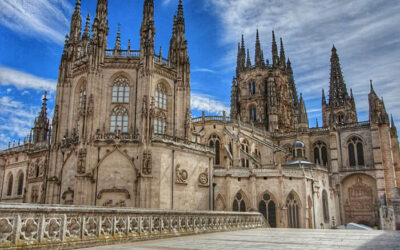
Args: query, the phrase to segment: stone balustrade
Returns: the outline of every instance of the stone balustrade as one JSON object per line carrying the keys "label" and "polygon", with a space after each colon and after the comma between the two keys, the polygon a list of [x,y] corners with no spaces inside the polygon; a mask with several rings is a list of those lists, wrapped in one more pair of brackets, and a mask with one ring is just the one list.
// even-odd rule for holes
{"label": "stone balustrade", "polygon": [[0,248],[6,248],[23,249],[27,247],[32,248],[74,248],[118,243],[183,235],[257,228],[266,227],[266,223],[263,216],[257,212],[246,213],[232,212],[197,211],[159,210],[149,210],[130,208],[117,208],[95,207],[50,205],[16,204],[0,204]]}

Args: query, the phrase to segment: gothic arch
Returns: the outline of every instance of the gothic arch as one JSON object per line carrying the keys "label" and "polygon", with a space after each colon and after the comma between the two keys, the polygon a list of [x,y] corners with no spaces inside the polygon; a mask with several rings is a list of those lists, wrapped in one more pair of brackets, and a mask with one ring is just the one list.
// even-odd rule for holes
{"label": "gothic arch", "polygon": [[61,183],[60,190],[60,200],[61,204],[65,204],[65,200],[62,200],[62,195],[65,191],[70,190],[74,190],[75,182],[76,171],[78,160],[75,150],[72,150],[65,160],[60,172],[60,179]]}
{"label": "gothic arch", "polygon": [[130,87],[132,88],[133,86],[134,81],[130,75],[124,71],[119,71],[115,73],[109,78],[108,84],[111,88],[113,85],[115,80],[121,77],[126,78],[128,81]]}
{"label": "gothic arch", "polygon": [[293,190],[291,191],[290,191],[286,197],[286,201],[285,202],[287,209],[287,217],[288,227],[291,228],[300,228],[302,224],[301,219],[302,218],[301,213],[301,202],[300,198],[297,193]]}
{"label": "gothic arch", "polygon": [[226,205],[225,200],[221,194],[218,194],[215,200],[214,210],[217,211],[225,211],[226,209]]}
{"label": "gothic arch", "polygon": [[138,172],[133,163],[127,156],[116,147],[115,147],[113,151],[109,153],[101,160],[97,166],[97,173],[98,179],[96,185],[97,185],[96,204],[101,206],[134,207],[136,203],[135,200],[137,197],[137,174]]}
{"label": "gothic arch", "polygon": [[258,207],[258,211],[263,214],[263,215],[268,222],[269,226],[273,228],[277,227],[278,210],[279,203],[275,197],[270,191],[266,190],[264,192],[258,195],[257,203]]}
{"label": "gothic arch", "polygon": [[136,171],[140,171],[139,170],[138,168],[126,153],[122,151],[121,150],[118,146],[115,146],[112,150],[104,155],[104,157],[102,157],[98,163],[95,168],[97,170],[104,160],[108,157],[113,153],[116,151],[117,151],[125,158],[126,158],[135,169]]}
{"label": "gothic arch", "polygon": [[14,181],[14,177],[12,173],[13,172],[9,172],[7,175],[7,188],[6,195],[8,196],[12,196],[13,192]]}
{"label": "gothic arch", "polygon": [[379,221],[378,211],[378,207],[377,200],[378,202],[376,179],[369,175],[362,173],[355,173],[349,175],[342,179],[341,184],[341,197],[343,206],[344,216],[344,223],[354,222],[370,226],[377,226]]}
{"label": "gothic arch", "polygon": [[167,97],[171,95],[172,93],[172,88],[171,84],[165,79],[163,78],[159,80],[158,80],[155,85],[154,87],[154,91],[152,92],[156,92],[155,91],[159,85],[161,85],[165,88],[167,93]]}
{"label": "gothic arch", "polygon": [[[249,210],[251,207],[250,201],[245,193],[241,188],[239,191],[235,193],[235,194],[232,198],[232,211],[249,211]],[[236,201],[236,205],[235,207],[235,203]],[[244,205],[244,206],[242,205],[243,203]],[[244,203],[241,202],[243,201]]]}

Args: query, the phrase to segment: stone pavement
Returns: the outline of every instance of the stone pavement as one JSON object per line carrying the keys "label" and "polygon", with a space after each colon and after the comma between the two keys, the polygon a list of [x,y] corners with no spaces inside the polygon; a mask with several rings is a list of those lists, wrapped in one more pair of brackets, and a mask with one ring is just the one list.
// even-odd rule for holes
{"label": "stone pavement", "polygon": [[375,249],[379,250],[394,249],[400,249],[400,232],[386,231],[337,230],[318,230],[296,229],[254,229],[240,231],[216,233],[187,236],[156,240],[136,242],[132,243],[91,248],[89,249],[110,250],[145,249],[161,249],[169,250],[176,249],[197,249],[201,250],[228,249],[244,249],[248,250],[253,249],[301,249],[305,250],[314,249],[324,250],[331,249]]}

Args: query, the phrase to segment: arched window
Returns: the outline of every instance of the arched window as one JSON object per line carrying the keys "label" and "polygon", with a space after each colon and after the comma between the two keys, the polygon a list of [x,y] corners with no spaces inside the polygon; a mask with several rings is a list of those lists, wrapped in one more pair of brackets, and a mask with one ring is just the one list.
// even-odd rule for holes
{"label": "arched window", "polygon": [[158,108],[166,110],[167,108],[167,93],[166,89],[162,83],[158,84],[155,93],[155,107]]}
{"label": "arched window", "polygon": [[255,87],[255,82],[254,80],[250,80],[249,85],[249,94],[250,96],[255,95],[256,90]]}
{"label": "arched window", "polygon": [[12,195],[13,183],[13,175],[11,174],[9,174],[8,180],[7,195],[7,196],[11,196]]}
{"label": "arched window", "polygon": [[18,184],[17,195],[22,195],[23,193],[24,176],[25,175],[21,172],[18,177]]}
{"label": "arched window", "polygon": [[154,119],[154,134],[157,135],[165,135],[166,133],[166,118],[163,116],[159,116]]}
{"label": "arched window", "polygon": [[124,107],[120,106],[117,106],[112,112],[110,122],[110,132],[113,133],[117,131],[118,130],[122,132],[123,133],[127,133],[128,131],[128,115],[127,111]]}
{"label": "arched window", "polygon": [[314,151],[313,149],[314,155],[314,162],[315,164],[319,164],[323,166],[327,166],[328,164],[327,146],[326,145],[324,142],[319,141],[315,143],[314,144]]}
{"label": "arched window", "polygon": [[363,143],[361,139],[357,137],[353,137],[349,139],[348,144],[348,149],[349,165],[352,167],[357,166],[361,166],[365,165],[364,158],[364,156]]}
{"label": "arched window", "polygon": [[220,165],[220,140],[218,136],[216,135],[211,135],[209,139],[209,143],[210,147],[214,149],[215,154],[215,158],[214,163],[216,165]]}
{"label": "arched window", "polygon": [[[243,140],[242,143],[241,147],[243,151],[247,153],[248,155],[249,153],[249,144],[247,140]],[[243,157],[241,161],[242,161],[242,167],[247,168],[249,168],[249,160],[247,156],[246,156],[244,157]]]}
{"label": "arched window", "polygon": [[275,228],[276,226],[276,207],[274,201],[272,201],[270,195],[266,193],[266,194],[263,195],[263,199],[259,202],[259,212],[262,213],[268,222],[270,226],[270,227]]}
{"label": "arched window", "polygon": [[264,81],[264,93],[267,97],[268,93],[268,81],[266,78]]}
{"label": "arched window", "polygon": [[328,223],[329,221],[329,213],[328,200],[328,196],[326,190],[323,190],[322,195],[322,199],[323,211],[324,219],[325,223]]}
{"label": "arched window", "polygon": [[129,103],[130,90],[129,83],[128,79],[127,79],[123,77],[118,77],[114,82],[112,92],[112,102],[115,103]]}
{"label": "arched window", "polygon": [[338,124],[344,124],[344,119],[345,121],[344,117],[344,114],[343,113],[339,113],[336,115]]}
{"label": "arched window", "polygon": [[250,121],[256,121],[257,119],[256,111],[256,107],[254,106],[250,106],[249,111]]}
{"label": "arched window", "polygon": [[239,192],[238,192],[235,197],[234,201],[233,202],[233,211],[237,211],[244,212],[246,211],[246,205],[243,199],[243,195]]}
{"label": "arched window", "polygon": [[82,85],[79,92],[79,106],[80,108],[84,108],[86,103],[86,86],[84,85]]}
{"label": "arched window", "polygon": [[287,208],[288,226],[290,228],[298,228],[300,227],[299,218],[299,207],[298,202],[297,202],[293,193],[290,193],[287,198],[286,204]]}

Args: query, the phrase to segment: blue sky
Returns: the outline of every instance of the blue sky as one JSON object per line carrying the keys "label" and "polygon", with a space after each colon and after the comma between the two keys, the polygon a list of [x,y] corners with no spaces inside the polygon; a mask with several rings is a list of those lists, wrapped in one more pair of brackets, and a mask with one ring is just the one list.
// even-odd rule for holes
{"label": "blue sky", "polygon": [[[379,96],[383,95],[388,113],[393,113],[396,122],[400,120],[399,78],[400,74],[400,1],[394,0],[379,1],[373,0],[284,0],[183,0],[192,76],[192,116],[199,116],[204,109],[208,114],[219,114],[225,109],[229,114],[230,98],[230,88],[236,65],[237,44],[243,32],[253,60],[256,28],[259,28],[262,47],[266,58],[271,58],[271,30],[275,30],[277,36],[282,37],[285,45],[286,56],[291,59],[298,91],[303,93],[305,99],[311,127],[318,118],[321,125],[321,88],[329,89],[329,66],[330,52],[333,42],[337,48],[341,61],[343,72],[348,88],[353,88],[360,121],[368,120],[368,105],[369,79],[374,80],[374,87]],[[0,0],[0,148],[6,148],[10,140],[24,137],[28,135],[34,119],[40,110],[42,94],[45,90],[49,91],[49,116],[52,117],[59,62],[61,57],[65,34],[69,33],[69,24],[76,0]],[[118,24],[121,25],[122,48],[126,48],[128,39],[131,39],[132,49],[139,49],[139,32],[142,15],[143,0],[109,0],[109,23],[110,31],[108,48],[113,48]],[[161,45],[165,56],[167,53],[172,27],[173,16],[176,11],[178,0],[155,0],[156,52]],[[95,14],[96,0],[82,0],[82,20],[90,13],[92,20]]]}

